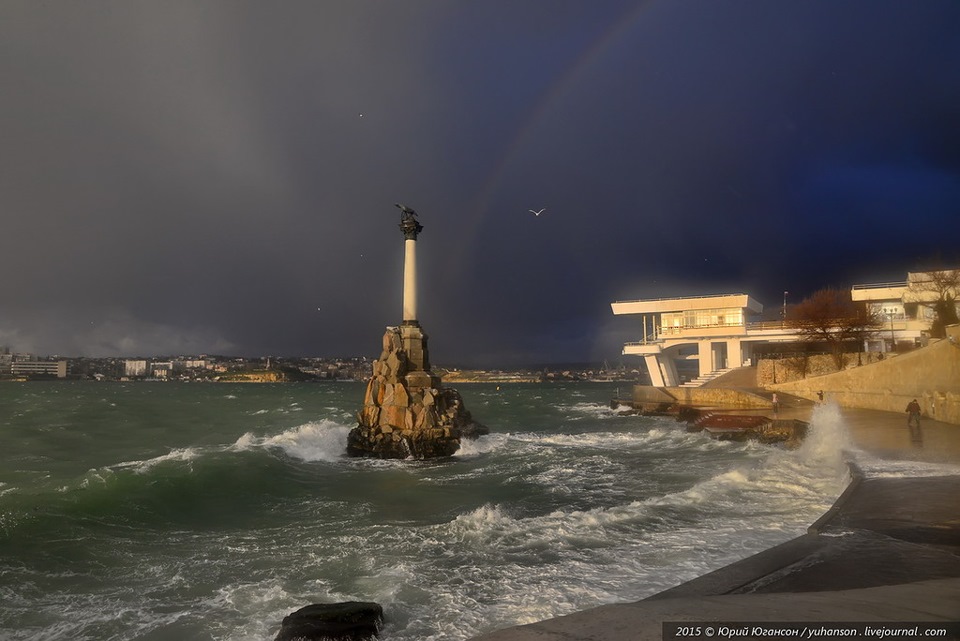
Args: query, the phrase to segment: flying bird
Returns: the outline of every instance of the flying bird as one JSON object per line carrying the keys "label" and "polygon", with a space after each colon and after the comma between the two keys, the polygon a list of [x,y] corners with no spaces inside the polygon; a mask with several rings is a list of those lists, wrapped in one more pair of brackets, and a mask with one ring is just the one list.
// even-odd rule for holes
{"label": "flying bird", "polygon": [[528,210],[529,212],[535,214],[533,215],[538,216],[545,211],[545,208],[540,209],[542,210],[537,211],[531,210],[533,209]]}

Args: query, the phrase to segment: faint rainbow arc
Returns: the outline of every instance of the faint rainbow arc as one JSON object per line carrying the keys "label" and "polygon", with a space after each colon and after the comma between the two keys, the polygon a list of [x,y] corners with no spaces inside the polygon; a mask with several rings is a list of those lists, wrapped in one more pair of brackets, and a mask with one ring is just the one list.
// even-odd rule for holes
{"label": "faint rainbow arc", "polygon": [[581,78],[603,54],[624,37],[640,19],[641,15],[655,4],[655,0],[648,0],[642,2],[627,12],[592,42],[563,75],[555,81],[536,104],[509,143],[485,181],[475,202],[469,226],[461,238],[468,239],[475,238],[477,229],[487,214],[489,202],[506,173],[512,161],[548,110],[577,84]]}

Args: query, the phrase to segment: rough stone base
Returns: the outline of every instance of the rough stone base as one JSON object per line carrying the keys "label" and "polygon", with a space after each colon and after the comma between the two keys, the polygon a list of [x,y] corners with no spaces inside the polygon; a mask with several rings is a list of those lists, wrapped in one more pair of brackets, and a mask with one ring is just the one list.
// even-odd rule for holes
{"label": "rough stone base", "polygon": [[460,439],[445,434],[444,429],[432,434],[392,432],[384,433],[379,426],[371,427],[361,425],[354,428],[348,435],[347,453],[351,456],[363,456],[380,458],[421,459],[436,458],[452,456],[460,447]]}
{"label": "rough stone base", "polygon": [[451,456],[459,449],[461,438],[473,438],[489,432],[485,427],[474,422],[465,407],[461,396],[456,390],[442,388],[438,377],[427,371],[412,369],[405,347],[409,344],[410,336],[403,333],[401,328],[387,328],[383,341],[383,351],[373,367],[373,375],[367,386],[363,407],[357,415],[358,424],[348,435],[347,453],[352,456],[367,456],[383,458],[408,458],[421,459]]}

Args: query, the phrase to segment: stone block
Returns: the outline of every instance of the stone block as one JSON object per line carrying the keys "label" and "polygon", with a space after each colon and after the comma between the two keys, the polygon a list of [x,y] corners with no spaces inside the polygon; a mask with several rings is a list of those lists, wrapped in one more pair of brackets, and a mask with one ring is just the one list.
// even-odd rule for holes
{"label": "stone block", "polygon": [[405,426],[407,419],[407,408],[392,406],[384,406],[380,408],[380,416],[379,425],[384,426],[390,426],[396,428],[401,428]]}
{"label": "stone block", "polygon": [[392,379],[398,379],[403,377],[407,373],[407,369],[405,365],[405,355],[401,352],[391,352],[386,361],[386,366],[389,373],[390,382],[397,382]]}
{"label": "stone block", "polygon": [[364,399],[364,405],[368,405],[377,404],[377,399],[378,399],[380,383],[376,378],[371,378],[367,387]]}
{"label": "stone block", "polygon": [[405,409],[405,419],[403,425],[406,430],[413,430],[414,428],[416,419],[415,408],[410,407]]}
{"label": "stone block", "polygon": [[360,410],[359,424],[366,426],[373,426],[378,424],[380,412],[380,408],[374,405],[366,405]]}
{"label": "stone block", "polygon": [[420,421],[418,426],[420,429],[429,430],[435,428],[439,423],[437,415],[433,407],[425,407],[425,408],[421,415],[422,419]]}
{"label": "stone block", "polygon": [[414,371],[406,374],[405,379],[408,389],[420,391],[429,388],[435,388],[440,386],[440,378],[429,372],[421,371]]}
{"label": "stone block", "polygon": [[402,407],[406,407],[410,405],[410,398],[406,388],[402,384],[398,384],[394,389],[393,400],[393,404]]}

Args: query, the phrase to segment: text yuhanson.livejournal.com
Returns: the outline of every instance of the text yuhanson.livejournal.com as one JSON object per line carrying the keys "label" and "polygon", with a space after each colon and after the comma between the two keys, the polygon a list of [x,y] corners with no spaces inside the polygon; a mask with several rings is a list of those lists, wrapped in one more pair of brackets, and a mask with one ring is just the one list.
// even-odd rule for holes
{"label": "text yuhanson.livejournal.com", "polygon": [[949,622],[775,622],[663,622],[663,641],[674,641],[699,639],[703,640],[712,639],[734,641],[789,639],[826,641],[841,639],[850,641],[883,639],[894,640],[923,639],[945,641],[960,641],[960,621]]}

